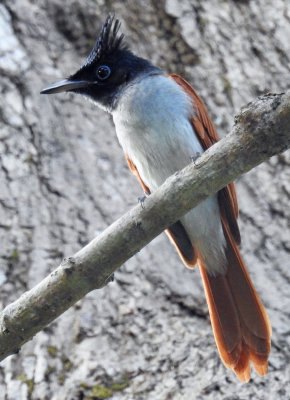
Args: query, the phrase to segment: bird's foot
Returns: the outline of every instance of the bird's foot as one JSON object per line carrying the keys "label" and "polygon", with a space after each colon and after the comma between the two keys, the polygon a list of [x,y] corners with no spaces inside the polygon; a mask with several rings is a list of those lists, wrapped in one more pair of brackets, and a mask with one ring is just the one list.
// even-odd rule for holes
{"label": "bird's foot", "polygon": [[106,280],[106,284],[114,281],[114,272],[113,274],[109,276]]}
{"label": "bird's foot", "polygon": [[201,153],[200,152],[196,152],[193,156],[190,156],[190,159],[192,163],[196,163],[195,162],[201,155]]}
{"label": "bird's foot", "polygon": [[149,192],[145,191],[144,192],[144,196],[140,197],[138,197],[138,203],[140,203],[141,207],[144,208],[144,204],[146,199],[150,194]]}

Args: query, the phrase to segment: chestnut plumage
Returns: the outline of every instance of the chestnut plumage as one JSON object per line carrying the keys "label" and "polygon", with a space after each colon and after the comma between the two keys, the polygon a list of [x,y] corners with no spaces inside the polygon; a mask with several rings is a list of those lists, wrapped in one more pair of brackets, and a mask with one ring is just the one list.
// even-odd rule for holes
{"label": "chestnut plumage", "polygon": [[[125,43],[123,35],[119,35],[120,22],[109,15],[91,52],[83,66],[75,73],[65,80],[45,88],[42,93],[76,92],[89,97],[99,106],[112,114],[116,129],[117,136],[125,154],[130,170],[135,174],[144,190],[150,194],[164,182],[166,178],[190,162],[190,158],[203,152],[218,140],[218,135],[202,100],[191,86],[182,78],[176,74],[168,75],[150,62],[133,54]],[[191,268],[199,264],[215,338],[220,355],[225,365],[234,371],[239,379],[245,382],[250,379],[250,361],[259,375],[266,375],[270,348],[271,326],[266,312],[250,278],[239,250],[240,234],[237,221],[238,215],[238,206],[234,184],[232,183],[214,195],[205,200],[170,227],[166,231],[186,266]]]}

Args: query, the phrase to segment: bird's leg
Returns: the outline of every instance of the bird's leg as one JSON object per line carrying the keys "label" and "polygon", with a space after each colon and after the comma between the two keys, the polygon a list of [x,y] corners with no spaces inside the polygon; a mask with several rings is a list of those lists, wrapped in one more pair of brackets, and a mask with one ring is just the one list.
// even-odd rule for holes
{"label": "bird's leg", "polygon": [[140,197],[138,197],[138,203],[140,203],[142,208],[144,208],[144,204],[146,199],[150,194],[149,192],[145,190],[143,193],[144,193],[144,196]]}
{"label": "bird's leg", "polygon": [[114,281],[114,273],[110,275],[106,280],[106,284]]}
{"label": "bird's leg", "polygon": [[190,159],[192,163],[196,163],[195,162],[201,155],[201,153],[200,152],[196,152],[193,156],[190,156]]}

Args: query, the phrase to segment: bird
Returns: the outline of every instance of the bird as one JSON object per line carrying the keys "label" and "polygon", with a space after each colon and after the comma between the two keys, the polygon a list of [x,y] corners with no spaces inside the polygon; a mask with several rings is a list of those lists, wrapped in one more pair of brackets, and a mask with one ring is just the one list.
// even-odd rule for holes
{"label": "bird", "polygon": [[[147,60],[133,53],[120,31],[121,22],[113,14],[109,14],[103,24],[98,37],[87,59],[79,70],[65,79],[42,89],[41,94],[53,94],[63,92],[70,92],[80,94],[91,100],[99,107],[112,115],[118,140],[123,150],[130,170],[136,176],[144,191],[148,195],[155,191],[169,176],[182,169],[220,139],[210,117],[204,102],[191,85],[179,75],[174,73],[169,74]],[[174,245],[183,263],[190,268],[199,266],[215,340],[221,358],[225,366],[233,371],[241,382],[249,382],[251,375],[251,364],[260,376],[266,375],[271,344],[271,325],[266,311],[252,282],[239,249],[241,238],[237,220],[239,211],[234,183],[230,183],[218,192],[203,201],[166,229],[167,234]]]}

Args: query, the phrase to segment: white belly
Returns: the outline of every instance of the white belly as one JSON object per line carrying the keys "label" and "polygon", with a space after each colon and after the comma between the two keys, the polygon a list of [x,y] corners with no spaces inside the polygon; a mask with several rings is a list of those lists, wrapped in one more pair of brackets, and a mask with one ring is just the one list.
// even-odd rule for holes
{"label": "white belly", "polygon": [[[119,101],[117,108],[113,113],[113,117],[119,141],[124,151],[135,165],[143,181],[152,193],[158,187],[171,175],[191,162],[191,157],[203,152],[189,119],[194,115],[194,109],[190,98],[181,88],[178,84],[168,77],[160,75],[146,77],[126,89]],[[193,243],[203,248],[204,257],[207,257],[207,253],[216,254],[217,259],[223,258],[224,237],[222,231],[216,195],[200,204],[184,216],[181,220]],[[216,262],[212,262],[212,270]]]}

